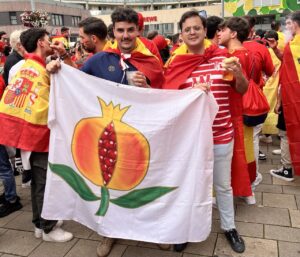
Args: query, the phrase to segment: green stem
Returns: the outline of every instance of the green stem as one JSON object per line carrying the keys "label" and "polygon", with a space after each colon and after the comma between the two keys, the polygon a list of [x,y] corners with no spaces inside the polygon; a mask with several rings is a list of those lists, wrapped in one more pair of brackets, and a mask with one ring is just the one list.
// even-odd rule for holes
{"label": "green stem", "polygon": [[110,198],[108,189],[104,186],[102,186],[101,189],[101,199],[100,206],[96,213],[96,215],[101,216],[105,216],[106,213],[108,209],[109,203],[109,198]]}

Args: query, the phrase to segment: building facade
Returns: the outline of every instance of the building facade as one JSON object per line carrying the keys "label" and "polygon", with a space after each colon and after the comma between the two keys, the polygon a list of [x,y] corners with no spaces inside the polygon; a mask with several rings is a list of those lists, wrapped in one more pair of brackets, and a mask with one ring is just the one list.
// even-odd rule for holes
{"label": "building facade", "polygon": [[233,0],[227,1],[225,0],[224,6],[225,8],[225,17],[238,16],[249,15],[257,17],[257,27],[264,29],[270,29],[270,25],[273,20],[280,20],[284,23],[285,16],[289,13],[300,9],[300,0]]}
{"label": "building facade", "polygon": [[166,35],[164,36],[172,35],[178,32],[178,23],[183,13],[191,9],[195,9],[209,16],[214,15],[221,16],[222,11],[221,8],[221,0],[170,0],[55,0],[58,1],[80,4],[91,11],[91,15],[101,18],[108,26],[111,22],[110,15],[116,7],[127,6],[143,14],[144,18],[145,30],[144,35],[149,31],[156,30],[161,34]]}
{"label": "building facade", "polygon": [[[72,4],[60,3],[54,1],[48,0],[34,0],[35,10],[46,11],[49,17],[48,24],[46,28],[51,34],[55,34],[63,26],[69,27],[71,32],[71,41],[75,41],[78,36],[78,22],[85,18],[90,16],[90,12],[81,6]],[[16,1],[10,0],[2,0],[0,3],[0,31],[4,31],[9,34],[13,31],[18,29],[22,29],[26,28],[22,25],[22,23],[19,15],[25,11],[31,10],[31,4],[29,0],[20,0]]]}

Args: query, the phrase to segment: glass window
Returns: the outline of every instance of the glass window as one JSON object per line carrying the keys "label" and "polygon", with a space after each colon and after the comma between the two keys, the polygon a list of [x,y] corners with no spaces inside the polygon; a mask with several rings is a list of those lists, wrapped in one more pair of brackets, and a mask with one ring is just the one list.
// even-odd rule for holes
{"label": "glass window", "polygon": [[57,26],[61,26],[65,25],[63,23],[63,16],[58,14],[52,14],[52,25]]}
{"label": "glass window", "polygon": [[9,12],[10,22],[11,25],[17,25],[18,24],[17,19],[17,17],[16,12]]}
{"label": "glass window", "polygon": [[81,18],[80,16],[72,16],[72,25],[73,27],[77,27],[79,22],[80,22]]}

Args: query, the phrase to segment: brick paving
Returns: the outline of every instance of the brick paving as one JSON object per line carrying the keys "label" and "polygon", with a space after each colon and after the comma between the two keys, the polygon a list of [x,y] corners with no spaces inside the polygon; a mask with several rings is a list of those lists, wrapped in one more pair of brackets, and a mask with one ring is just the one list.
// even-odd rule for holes
{"label": "brick paving", "polygon": [[[234,253],[228,244],[220,228],[218,211],[214,209],[213,214],[212,232],[206,241],[199,243],[190,243],[183,253],[178,253],[171,251],[162,251],[154,244],[125,240],[118,240],[109,257],[225,257],[300,257],[300,177],[296,177],[294,182],[286,182],[270,177],[269,170],[280,166],[280,156],[272,155],[272,150],[278,148],[278,139],[274,138],[272,144],[261,143],[261,150],[267,154],[267,161],[260,161],[260,171],[263,175],[263,182],[257,187],[256,194],[257,204],[249,207],[240,199],[235,199],[236,213],[236,225],[246,244],[246,251],[241,254]],[[18,257],[22,256],[35,257],[96,257],[96,247],[102,238],[91,230],[73,221],[66,221],[62,227],[73,233],[75,237],[72,241],[65,243],[50,243],[34,238],[31,217],[30,189],[24,189],[20,187],[20,176],[17,177],[18,193],[22,199],[23,209],[8,216],[0,219],[0,257]]]}

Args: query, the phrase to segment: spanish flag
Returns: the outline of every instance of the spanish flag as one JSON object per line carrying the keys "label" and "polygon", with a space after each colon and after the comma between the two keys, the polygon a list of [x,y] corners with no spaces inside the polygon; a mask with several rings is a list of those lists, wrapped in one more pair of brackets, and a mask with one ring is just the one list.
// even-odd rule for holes
{"label": "spanish flag", "polygon": [[282,96],[282,102],[286,126],[290,152],[293,166],[294,167],[295,175],[300,175],[300,110],[300,43],[300,35],[296,35],[295,38],[286,45],[283,56],[283,59],[280,71],[280,77]]}
{"label": "spanish flag", "polygon": [[[153,88],[161,88],[164,81],[163,71],[161,67],[161,64],[158,58],[149,51],[139,38],[136,38],[136,45],[135,49],[131,52],[129,57],[125,60],[133,65],[136,69],[144,74],[150,81],[150,86]],[[118,48],[117,40],[105,49],[103,51],[119,55],[121,60],[124,57]]]}
{"label": "spanish flag", "polygon": [[47,126],[48,114],[48,105],[50,86],[50,79],[45,67],[45,62],[38,56],[30,54],[26,57],[26,61],[20,68],[16,75],[12,79],[10,83],[6,88],[0,103],[0,144],[11,146],[27,151],[44,152],[48,152],[50,132]]}

